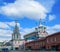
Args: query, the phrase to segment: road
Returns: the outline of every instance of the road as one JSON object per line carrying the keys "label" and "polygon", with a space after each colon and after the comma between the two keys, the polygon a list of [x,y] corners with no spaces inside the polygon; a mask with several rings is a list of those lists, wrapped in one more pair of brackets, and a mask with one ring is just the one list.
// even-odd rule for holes
{"label": "road", "polygon": [[16,51],[8,51],[11,52],[41,52],[39,51],[32,51],[30,50],[26,51],[22,50],[24,51],[18,51],[14,50]]}
{"label": "road", "polygon": [[12,52],[57,52],[55,51],[34,51],[28,50],[30,51],[9,51]]}
{"label": "road", "polygon": [[25,52],[23,51],[8,51],[11,52]]}

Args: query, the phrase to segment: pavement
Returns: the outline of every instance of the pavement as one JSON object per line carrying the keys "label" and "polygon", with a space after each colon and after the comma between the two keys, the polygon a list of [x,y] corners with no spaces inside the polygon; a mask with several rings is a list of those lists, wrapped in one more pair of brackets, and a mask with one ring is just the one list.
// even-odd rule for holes
{"label": "pavement", "polygon": [[13,50],[9,51],[10,52],[25,52],[23,51],[11,51]]}
{"label": "pavement", "polygon": [[[8,52],[57,52],[55,51],[33,51],[29,50],[27,51],[28,50],[23,51],[25,50],[21,50],[17,51],[18,50],[12,51],[12,50]],[[59,52],[60,52],[60,51],[56,51]]]}
{"label": "pavement", "polygon": [[[20,51],[15,50],[15,51],[12,50],[8,52],[36,52],[36,51],[27,50],[29,51],[26,50],[25,51],[23,50],[18,50]],[[40,51],[39,50],[39,52],[40,52]]]}

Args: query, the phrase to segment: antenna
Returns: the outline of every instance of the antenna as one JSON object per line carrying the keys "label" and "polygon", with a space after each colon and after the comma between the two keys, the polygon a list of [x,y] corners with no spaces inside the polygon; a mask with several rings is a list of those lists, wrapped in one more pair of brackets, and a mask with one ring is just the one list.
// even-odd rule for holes
{"label": "antenna", "polygon": [[38,28],[40,28],[40,27],[42,23],[42,19],[40,17]]}
{"label": "antenna", "polygon": [[42,19],[40,17],[40,26],[42,23]]}
{"label": "antenna", "polygon": [[38,27],[37,29],[38,23],[36,21],[35,25],[36,23],[36,25],[35,29],[37,33],[38,29]]}
{"label": "antenna", "polygon": [[15,23],[17,26],[17,18],[15,16]]}

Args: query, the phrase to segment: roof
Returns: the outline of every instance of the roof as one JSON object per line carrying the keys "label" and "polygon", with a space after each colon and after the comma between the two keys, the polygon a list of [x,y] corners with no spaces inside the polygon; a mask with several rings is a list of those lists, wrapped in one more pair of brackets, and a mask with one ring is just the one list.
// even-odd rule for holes
{"label": "roof", "polygon": [[46,38],[49,37],[57,35],[60,35],[60,32],[56,32],[58,33],[54,33],[47,36]]}
{"label": "roof", "polygon": [[[18,41],[23,41],[25,39],[21,39]],[[9,40],[12,41],[14,40]]]}
{"label": "roof", "polygon": [[23,36],[25,37],[33,34],[37,32],[34,31],[32,32],[31,32]]}
{"label": "roof", "polygon": [[9,42],[6,42],[5,44],[6,46],[10,46],[13,45]]}
{"label": "roof", "polygon": [[59,32],[52,34],[44,38],[43,38],[36,40],[28,42],[26,43],[34,43],[32,42],[42,41],[49,37],[57,35],[60,35],[60,32]]}
{"label": "roof", "polygon": [[25,43],[32,43],[40,41],[44,41],[46,39],[44,38],[40,38],[42,39],[35,40],[28,42]]}

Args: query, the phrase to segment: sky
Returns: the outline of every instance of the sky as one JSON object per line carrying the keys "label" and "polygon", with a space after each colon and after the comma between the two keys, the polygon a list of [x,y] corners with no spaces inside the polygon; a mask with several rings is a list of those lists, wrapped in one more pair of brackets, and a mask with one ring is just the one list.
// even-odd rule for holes
{"label": "sky", "polygon": [[[48,28],[45,30],[49,33],[47,34],[57,33],[55,32],[60,32],[60,0],[0,0],[0,40],[11,40],[12,35],[15,24],[15,19],[17,19],[18,23],[17,22],[19,29],[19,31],[21,35],[21,38],[23,38],[23,36],[35,30],[35,26],[36,28],[39,24],[40,18],[42,19],[42,25],[44,25]],[[46,24],[43,23],[44,21],[45,23]]]}

